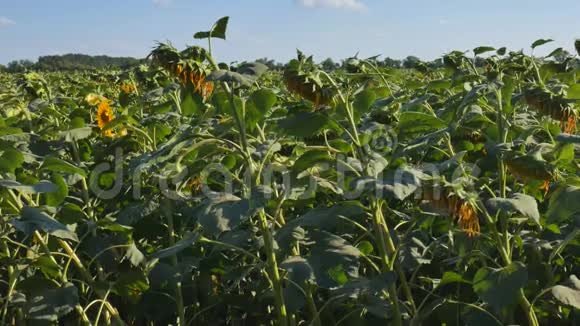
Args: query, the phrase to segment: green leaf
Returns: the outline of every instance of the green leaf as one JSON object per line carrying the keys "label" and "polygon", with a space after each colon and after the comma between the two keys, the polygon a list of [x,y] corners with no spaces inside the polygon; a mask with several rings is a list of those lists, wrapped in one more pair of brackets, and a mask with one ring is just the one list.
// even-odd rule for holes
{"label": "green leaf", "polygon": [[85,178],[88,176],[85,170],[78,167],[70,163],[60,159],[53,157],[46,157],[40,168],[43,170],[46,170],[56,172],[66,173],[73,174],[77,174]]}
{"label": "green leaf", "polygon": [[531,46],[532,49],[536,49],[535,48],[551,42],[553,42],[553,40],[551,39],[539,39],[534,42],[533,43]]}
{"label": "green leaf", "polygon": [[288,222],[276,233],[276,240],[281,246],[289,244],[293,238],[295,239],[296,232],[303,232],[302,227],[315,228],[328,231],[334,230],[339,221],[345,218],[350,219],[364,214],[364,208],[358,201],[346,201],[337,203],[335,205],[328,207],[316,207],[308,211],[303,215]]}
{"label": "green leaf", "polygon": [[209,31],[195,33],[193,37],[196,39],[213,38],[219,38],[225,40],[226,38],[226,32],[229,19],[229,18],[230,17],[227,16],[220,18],[212,27]]}
{"label": "green leaf", "polygon": [[69,191],[68,190],[68,186],[63,176],[57,173],[53,173],[51,177],[51,181],[58,187],[57,191],[48,193],[45,196],[47,205],[56,207],[62,203],[68,195]]}
{"label": "green leaf", "polygon": [[524,264],[520,262],[514,262],[504,268],[496,269],[488,267],[484,267],[478,270],[473,279],[473,289],[480,297],[484,301],[491,306],[498,312],[505,307],[516,303],[520,290],[526,285],[528,278],[528,273]]}
{"label": "green leaf", "polygon": [[294,163],[292,169],[295,173],[299,173],[309,168],[313,167],[317,164],[323,162],[329,163],[333,161],[332,157],[325,151],[312,150],[306,152],[299,157]]}
{"label": "green leaf", "polygon": [[47,278],[59,279],[60,277],[61,268],[51,257],[47,256],[39,256],[34,262],[34,266],[38,267]]}
{"label": "green leaf", "polygon": [[566,98],[580,100],[580,83],[579,83],[572,85],[568,88]]}
{"label": "green leaf", "polygon": [[555,139],[559,142],[567,144],[580,144],[580,136],[561,133],[562,134],[558,134]]}
{"label": "green leaf", "polygon": [[480,46],[482,47],[478,47],[474,49],[473,50],[473,51],[476,57],[477,56],[484,53],[493,51],[497,50],[493,47],[487,46]]}
{"label": "green leaf", "polygon": [[559,48],[558,48],[549,53],[545,58],[549,58],[563,53],[564,51],[565,50],[561,47]]}
{"label": "green leaf", "polygon": [[307,259],[314,272],[318,285],[324,288],[331,288],[343,284],[344,281],[358,277],[360,251],[351,245],[344,239],[336,235],[323,231],[309,231],[310,238],[314,243],[311,249],[310,255]]}
{"label": "green leaf", "polygon": [[278,127],[285,131],[288,135],[299,137],[310,137],[325,129],[331,128],[332,125],[330,119],[325,115],[315,112],[301,112],[294,114],[290,114],[278,122]]}
{"label": "green leaf", "polygon": [[433,80],[431,81],[426,85],[427,89],[432,90],[438,91],[448,89],[452,86],[452,82],[450,80],[446,79],[441,79],[437,80]]}
{"label": "green leaf", "polygon": [[149,256],[150,259],[156,259],[154,258],[160,259],[168,257],[175,255],[180,252],[187,248],[189,248],[199,239],[199,235],[195,233],[190,233],[185,235],[182,239],[173,245],[173,246],[162,249],[154,253]]}
{"label": "green leaf", "polygon": [[404,112],[400,114],[398,128],[401,136],[410,136],[419,134],[423,134],[433,132],[445,128],[446,126],[445,122],[437,117],[432,115],[419,112]]}
{"label": "green leaf", "polygon": [[373,297],[378,298],[382,297],[383,293],[388,290],[389,286],[395,282],[397,278],[395,272],[390,271],[388,272],[384,272],[369,279],[365,278],[360,278],[350,281],[334,291],[334,295],[344,295],[349,298],[355,299],[356,298],[360,298],[366,301],[365,299]]}
{"label": "green leaf", "polygon": [[446,271],[443,275],[441,279],[441,280],[437,286],[439,287],[447,284],[458,283],[472,283],[462,277],[462,275],[455,272],[450,271]]}
{"label": "green leaf", "polygon": [[356,95],[353,103],[353,107],[355,111],[355,114],[359,117],[370,110],[376,99],[376,95],[375,92],[369,89],[366,89]]}
{"label": "green leaf", "polygon": [[62,207],[57,216],[58,220],[65,224],[72,224],[79,223],[86,220],[86,218],[81,207],[75,204],[71,203],[65,203]]}
{"label": "green leaf", "polygon": [[60,318],[66,315],[74,310],[75,306],[79,304],[78,289],[72,284],[67,282],[63,287],[55,289],[47,290],[27,301],[24,307],[24,310],[28,319],[37,320],[56,322]]}
{"label": "green leaf", "polygon": [[227,93],[220,91],[221,92],[216,92],[212,95],[211,99],[211,103],[215,106],[216,110],[216,113],[223,114],[230,111],[229,97]]}
{"label": "green leaf", "polygon": [[220,193],[211,196],[203,203],[198,211],[197,220],[207,232],[213,235],[217,235],[222,232],[229,231],[235,228],[248,218],[259,208],[264,204],[259,198],[260,196],[259,191],[254,190],[252,199],[242,199],[233,195]]}
{"label": "green leaf", "polygon": [[555,285],[557,286],[552,287],[551,291],[553,296],[559,301],[564,304],[571,306],[577,309],[580,309],[580,289],[575,289],[565,286],[559,285]]}
{"label": "green leaf", "polygon": [[78,237],[74,232],[70,230],[64,225],[50,217],[50,216],[38,208],[25,206],[22,210],[20,218],[14,218],[9,221],[14,227],[28,235],[32,235],[33,232],[39,230],[47,233],[58,238],[78,241]]}
{"label": "green leaf", "polygon": [[314,275],[313,271],[308,262],[305,258],[298,256],[292,256],[283,261],[280,265],[281,268],[286,270],[290,279],[299,284],[301,284],[307,281],[314,280]]}
{"label": "green leaf", "polygon": [[88,138],[92,135],[93,128],[89,127],[80,127],[82,128],[77,128],[62,132],[59,133],[59,137],[64,139],[64,140],[68,142],[72,142],[74,140],[76,141]]}
{"label": "green leaf", "polygon": [[284,289],[284,296],[287,307],[290,311],[296,312],[304,306],[306,302],[305,298],[301,290],[297,286],[304,288],[305,282],[310,282],[315,280],[314,271],[306,259],[299,256],[292,256],[280,263],[280,268],[287,271],[286,277],[294,283],[288,281],[288,285]]}
{"label": "green leaf", "polygon": [[151,107],[151,111],[156,114],[164,114],[169,112],[173,110],[174,104],[172,100],[162,103],[160,103]]}
{"label": "green leaf", "polygon": [[217,82],[233,83],[237,83],[243,86],[247,86],[248,87],[252,85],[254,81],[250,78],[239,73],[226,70],[216,70],[211,73],[207,76],[207,80]]}
{"label": "green leaf", "polygon": [[24,160],[24,156],[19,150],[12,148],[6,148],[2,153],[0,150],[0,172],[6,172],[14,174],[15,170],[21,167]]}
{"label": "green leaf", "polygon": [[360,242],[355,246],[358,248],[362,255],[367,256],[371,254],[374,250],[372,243],[366,240]]}
{"label": "green leaf", "polygon": [[276,95],[270,90],[266,89],[261,89],[252,93],[246,103],[246,108],[245,112],[246,124],[250,130],[253,130],[257,124],[262,122],[264,118],[276,103],[277,99]]}
{"label": "green leaf", "polygon": [[146,275],[141,270],[131,269],[132,270],[122,272],[119,277],[115,283],[112,291],[123,297],[129,298],[132,301],[136,303],[139,298],[143,293],[149,289],[149,283]]}
{"label": "green leaf", "polygon": [[510,213],[518,213],[533,220],[537,223],[539,223],[540,215],[537,203],[535,198],[531,196],[519,193],[516,193],[510,197],[512,198],[493,198],[489,199],[487,203],[493,213],[494,212],[500,210]]}
{"label": "green leaf", "polygon": [[354,183],[356,188],[363,187],[371,191],[379,191],[381,194],[385,192],[388,195],[398,200],[404,200],[415,192],[421,184],[421,180],[424,176],[423,172],[414,168],[407,166],[402,166],[394,170],[388,170],[385,174],[382,179],[379,179],[371,177],[365,177],[355,180]]}
{"label": "green leaf", "polygon": [[198,115],[202,113],[203,107],[203,101],[200,94],[194,93],[190,91],[186,91],[181,101],[181,105],[182,115],[187,116]]}
{"label": "green leaf", "polygon": [[572,216],[580,211],[580,187],[569,185],[563,185],[553,192],[550,198],[548,211],[546,212],[548,224],[557,224],[567,220]]}
{"label": "green leaf", "polygon": [[57,185],[48,181],[40,181],[39,183],[32,185],[24,185],[16,181],[10,180],[0,180],[0,187],[10,189],[16,190],[22,193],[29,194],[49,193],[56,192],[59,190]]}
{"label": "green leaf", "polygon": [[258,62],[247,62],[249,63],[244,63],[239,65],[236,70],[239,73],[253,80],[257,79],[259,77],[268,70],[268,66],[262,63]]}

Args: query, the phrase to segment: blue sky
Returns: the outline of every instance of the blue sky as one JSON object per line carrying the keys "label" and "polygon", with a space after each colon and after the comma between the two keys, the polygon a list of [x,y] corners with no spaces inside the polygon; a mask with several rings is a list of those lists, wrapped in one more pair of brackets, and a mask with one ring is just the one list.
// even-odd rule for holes
{"label": "blue sky", "polygon": [[294,56],[296,47],[320,60],[329,57],[337,59],[351,56],[358,52],[364,57],[379,54],[396,58],[412,55],[431,60],[453,50],[468,50],[480,45],[507,46],[510,50],[529,49],[529,45],[537,38],[553,38],[557,42],[546,46],[546,51],[561,46],[572,52],[574,38],[580,38],[580,0],[490,0],[478,1],[456,0],[200,0],[0,0],[0,63],[4,64],[15,59],[36,59],[39,55],[79,53],[145,57],[157,41],[170,40],[178,48],[198,42],[191,37],[194,32],[207,29],[217,18],[227,15],[231,17],[227,41],[215,40],[215,55],[220,61],[249,60],[265,56],[283,62]]}

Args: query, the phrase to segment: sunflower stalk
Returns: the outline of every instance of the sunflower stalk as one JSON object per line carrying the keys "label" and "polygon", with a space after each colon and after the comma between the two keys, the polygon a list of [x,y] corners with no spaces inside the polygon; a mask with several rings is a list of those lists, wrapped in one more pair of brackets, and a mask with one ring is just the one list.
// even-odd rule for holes
{"label": "sunflower stalk", "polygon": [[[496,242],[505,265],[508,266],[512,263],[508,227],[506,217],[502,218],[503,236],[503,241],[499,231],[496,226],[496,223],[486,211],[487,221],[491,229]],[[505,120],[503,109],[503,102],[501,90],[496,90],[497,110],[497,123],[499,130],[500,141],[503,143],[507,142],[508,127]],[[518,293],[518,301],[522,310],[525,312],[528,322],[530,326],[539,326],[537,317],[529,301],[526,297],[522,288]],[[507,194],[507,173],[504,159],[500,156],[498,169],[499,175],[499,192],[501,197],[505,198]],[[532,61],[539,75],[539,73],[532,57]]]}

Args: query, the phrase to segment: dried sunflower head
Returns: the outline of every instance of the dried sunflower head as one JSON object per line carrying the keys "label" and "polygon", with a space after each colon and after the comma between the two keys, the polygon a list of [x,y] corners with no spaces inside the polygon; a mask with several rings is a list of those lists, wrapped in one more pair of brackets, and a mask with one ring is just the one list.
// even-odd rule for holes
{"label": "dried sunflower head", "polygon": [[458,221],[460,228],[470,237],[472,237],[480,234],[480,227],[479,220],[476,209],[472,203],[466,200],[462,200],[458,205],[455,215]]}

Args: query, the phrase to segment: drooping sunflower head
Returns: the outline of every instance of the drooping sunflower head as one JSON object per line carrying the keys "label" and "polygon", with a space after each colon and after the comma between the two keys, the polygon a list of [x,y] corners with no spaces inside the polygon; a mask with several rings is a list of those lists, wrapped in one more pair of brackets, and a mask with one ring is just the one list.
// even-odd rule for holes
{"label": "drooping sunflower head", "polygon": [[475,208],[473,204],[466,200],[462,200],[459,204],[455,215],[458,221],[460,228],[470,237],[472,237],[480,234],[480,230],[479,219]]}
{"label": "drooping sunflower head", "polygon": [[204,99],[206,99],[210,97],[213,92],[214,88],[214,86],[213,82],[207,81],[203,83],[202,95]]}
{"label": "drooping sunflower head", "polygon": [[189,180],[188,185],[190,187],[191,191],[192,194],[196,195],[200,193],[202,191],[203,187],[203,181],[201,177],[200,176],[197,176],[193,177]]}
{"label": "drooping sunflower head", "polygon": [[[115,117],[111,108],[108,100],[104,99],[99,103],[97,111],[97,117],[96,117],[99,128],[102,129],[109,123],[114,120]],[[112,130],[107,130],[104,132],[110,131]]]}
{"label": "drooping sunflower head", "polygon": [[567,133],[571,134],[575,132],[576,130],[576,114],[569,114],[565,122],[563,119],[561,122],[561,124],[563,127],[564,132]]}

